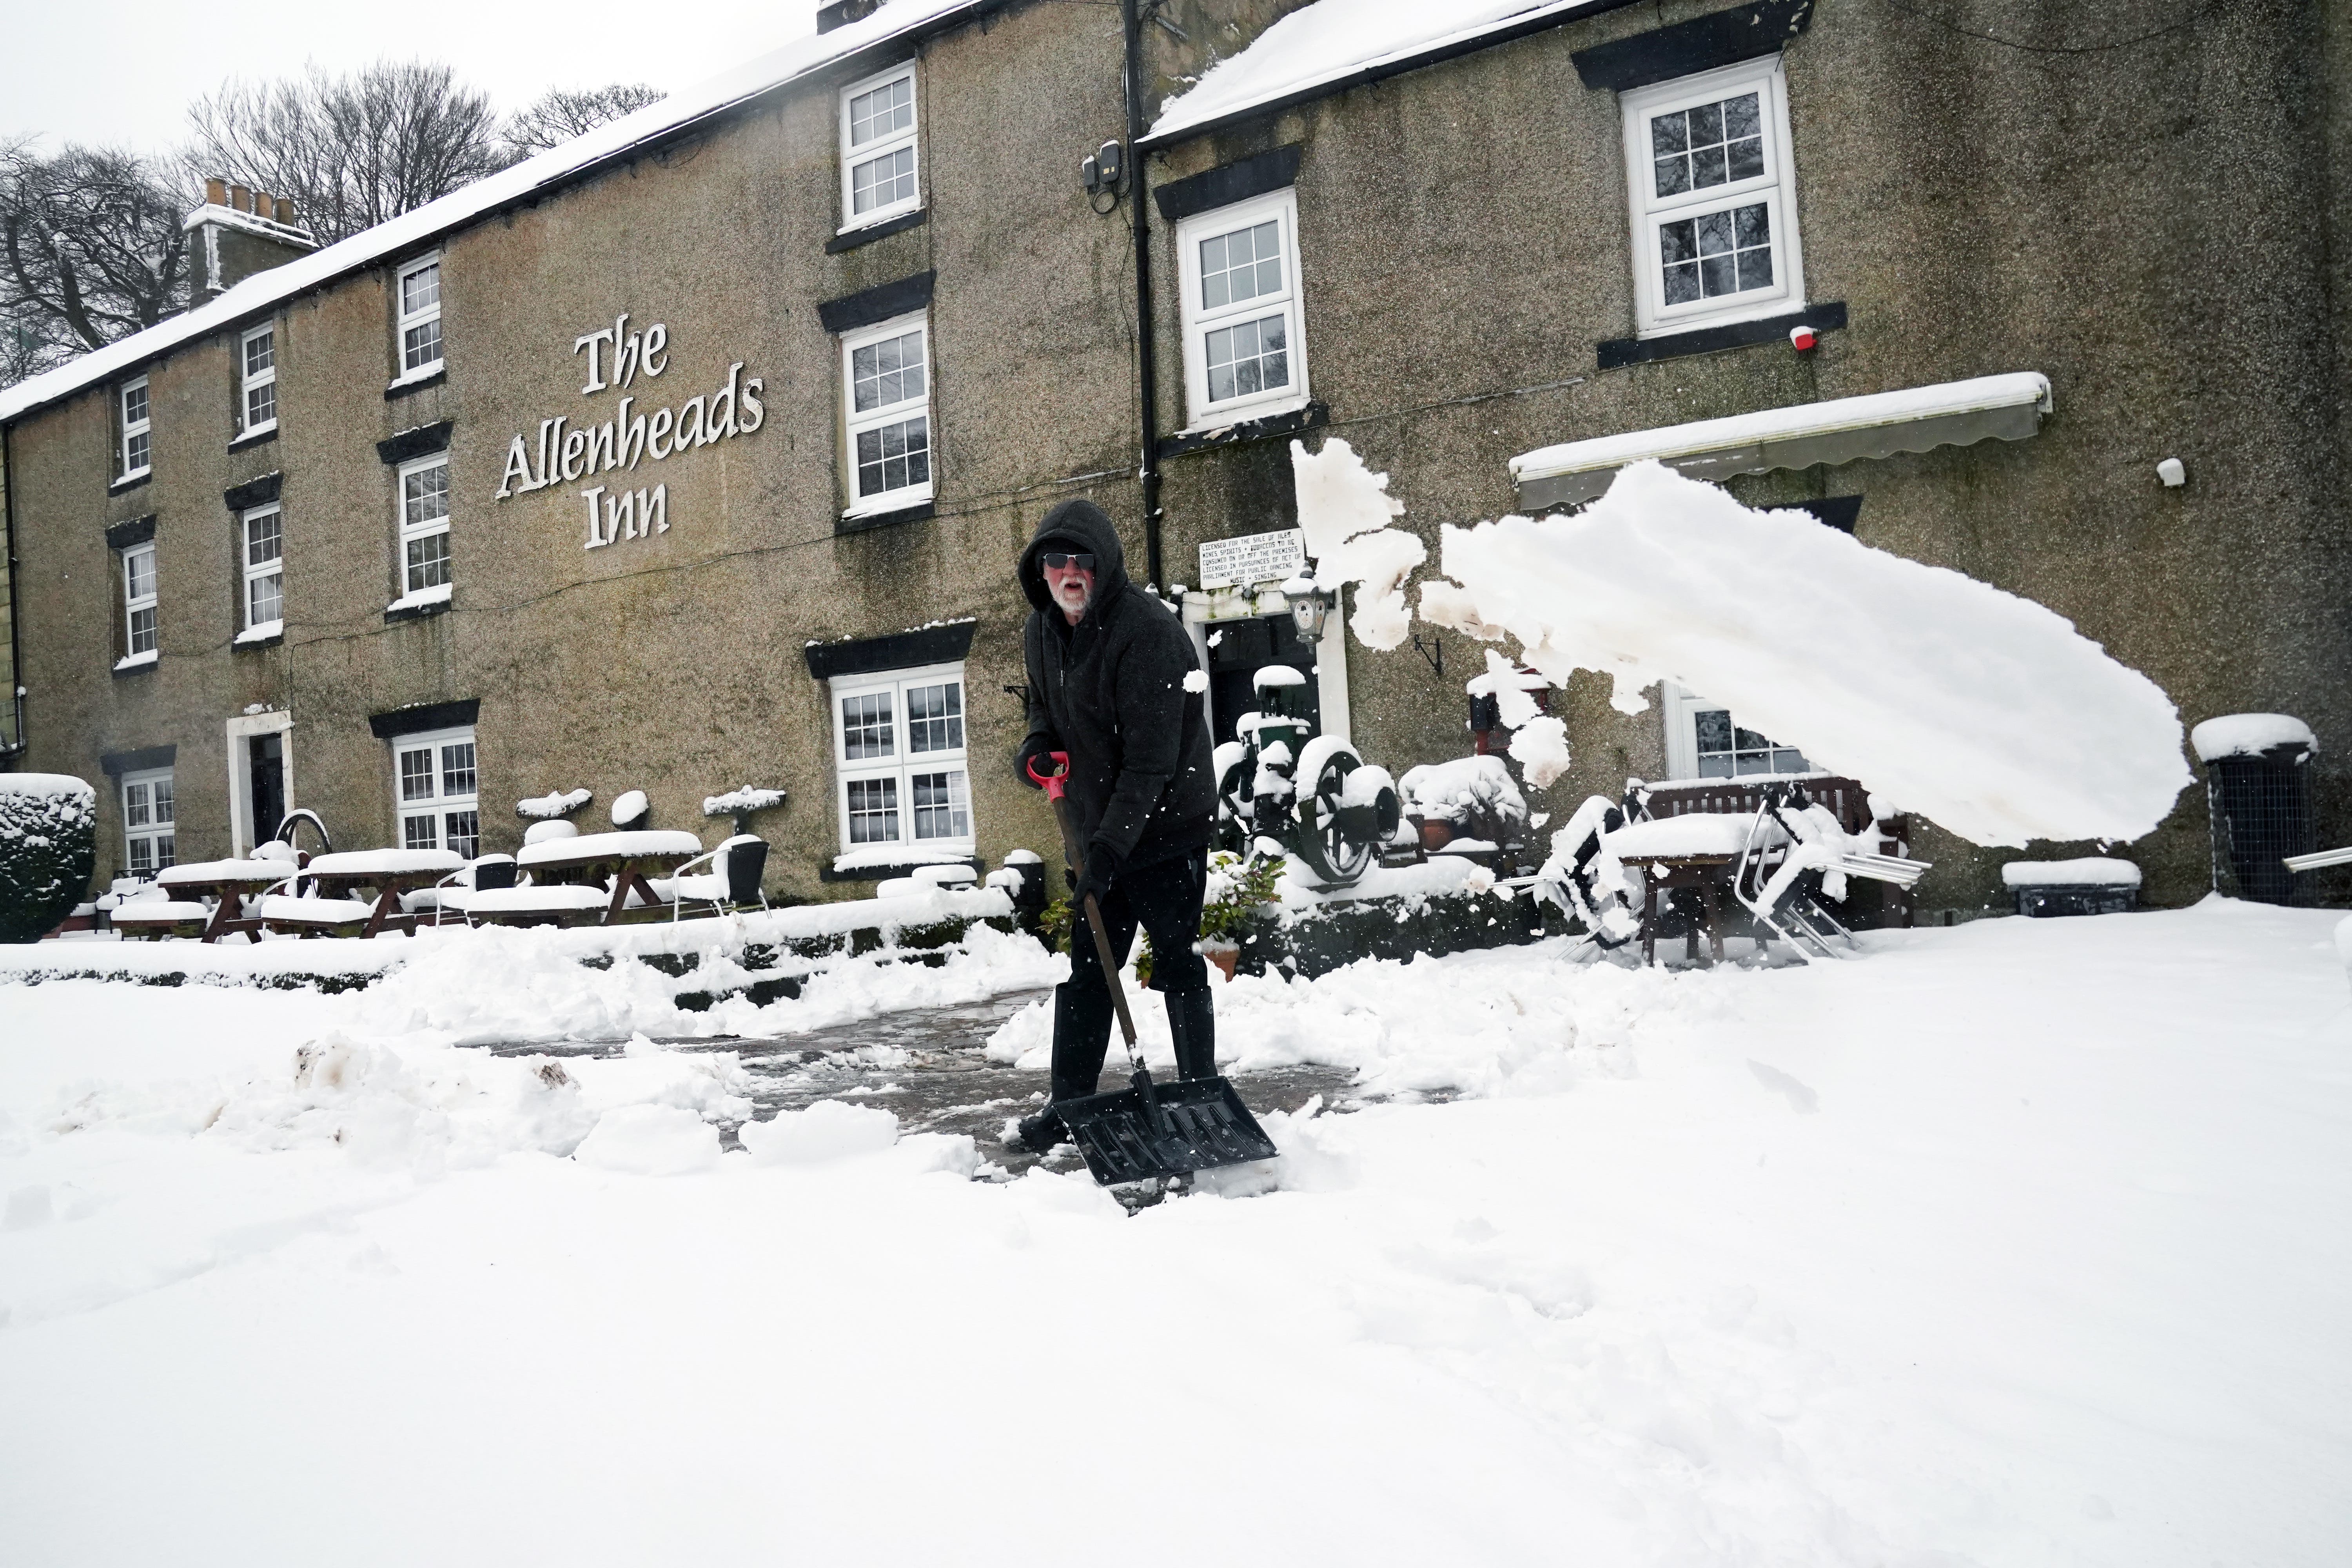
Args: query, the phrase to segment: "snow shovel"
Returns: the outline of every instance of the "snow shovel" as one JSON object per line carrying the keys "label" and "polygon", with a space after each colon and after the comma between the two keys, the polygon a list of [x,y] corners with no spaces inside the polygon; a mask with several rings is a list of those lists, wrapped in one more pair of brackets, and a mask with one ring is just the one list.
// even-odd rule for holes
{"label": "snow shovel", "polygon": [[[1097,899],[1089,892],[1083,909],[1133,1070],[1129,1088],[1057,1102],[1053,1106],[1099,1185],[1108,1186],[1275,1158],[1277,1151],[1229,1082],[1222,1075],[1156,1085],[1141,1059],[1130,1013]],[[1066,752],[1053,752],[1056,773],[1043,775],[1031,761],[1029,774],[1045,788],[1053,805],[1071,868],[1082,880],[1085,872],[1066,795],[1069,765]]]}

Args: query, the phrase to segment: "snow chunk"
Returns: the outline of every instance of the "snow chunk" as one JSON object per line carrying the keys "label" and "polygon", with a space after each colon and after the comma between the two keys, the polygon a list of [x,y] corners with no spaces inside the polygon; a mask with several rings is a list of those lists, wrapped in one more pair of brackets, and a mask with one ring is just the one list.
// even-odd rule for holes
{"label": "snow chunk", "polygon": [[2001,869],[2005,887],[2122,886],[2138,887],[2143,876],[2137,865],[2114,858],[2089,857],[2060,861],[2017,860],[2006,863]]}
{"label": "snow chunk", "polygon": [[2259,756],[2277,746],[2299,746],[2315,753],[2318,745],[2310,728],[2299,719],[2282,714],[2250,713],[2219,717],[2198,723],[2190,732],[2190,745],[2200,761],[2209,763],[2229,757]]}
{"label": "snow chunk", "polygon": [[1206,672],[1197,668],[1187,672],[1183,679],[1183,689],[1188,692],[1196,694],[1205,692],[1209,686],[1209,679]]}
{"label": "snow chunk", "polygon": [[526,847],[559,840],[576,838],[581,836],[577,825],[566,820],[546,820],[535,823],[525,831],[524,843]]}
{"label": "snow chunk", "polygon": [[611,808],[611,818],[614,827],[626,830],[628,824],[642,820],[649,809],[649,799],[644,791],[632,789],[624,793],[615,798]]}
{"label": "snow chunk", "polygon": [[1351,622],[1360,643],[1382,651],[1401,645],[1409,631],[1411,616],[1402,590],[1403,578],[1426,559],[1426,547],[1414,535],[1385,526],[1405,509],[1387,494],[1388,475],[1370,473],[1346,441],[1333,437],[1312,456],[1298,440],[1290,444],[1299,521],[1324,588],[1334,589],[1347,580],[1360,584]]}
{"label": "snow chunk", "polygon": [[1425,819],[1441,819],[1456,827],[1465,827],[1482,816],[1524,826],[1528,818],[1527,802],[1500,757],[1482,754],[1414,767],[1404,773],[1398,787],[1409,808]]}
{"label": "snow chunk", "polygon": [[584,787],[566,792],[553,792],[544,796],[518,801],[516,807],[518,816],[528,819],[551,820],[562,817],[588,804],[593,797],[592,792]]}
{"label": "snow chunk", "polygon": [[[1867,781],[1875,794],[1979,844],[2021,846],[2034,838],[2132,840],[2152,830],[2189,780],[2177,710],[2153,680],[2117,663],[2051,610],[1960,574],[1879,552],[1798,511],[1754,512],[1717,489],[1647,461],[1622,470],[1607,495],[1573,517],[1518,518],[1444,531],[1444,569],[1473,596],[1480,617],[1509,628],[1526,662],[1561,685],[1576,668],[1612,674],[1621,711],[1643,711],[1642,688],[1663,679],[1692,686],[1822,765]],[[1822,647],[1867,651],[1825,663]]]}
{"label": "snow chunk", "polygon": [[800,1110],[783,1110],[769,1121],[746,1121],[739,1130],[739,1136],[755,1165],[810,1165],[889,1149],[898,1139],[898,1117],[886,1110],[851,1105],[839,1100],[819,1100]]}
{"label": "snow chunk", "polygon": [[572,1155],[582,1164],[621,1173],[654,1176],[687,1174],[713,1170],[720,1163],[719,1131],[694,1111],[669,1105],[650,1103],[622,1106],[605,1112]]}
{"label": "snow chunk", "polygon": [[1529,784],[1538,789],[1546,788],[1566,773],[1571,762],[1563,720],[1547,715],[1539,715],[1515,731],[1508,747],[1509,754],[1521,763]]}
{"label": "snow chunk", "polygon": [[747,784],[733,791],[705,798],[701,808],[707,816],[734,816],[768,809],[783,804],[787,793],[782,789],[759,787]]}

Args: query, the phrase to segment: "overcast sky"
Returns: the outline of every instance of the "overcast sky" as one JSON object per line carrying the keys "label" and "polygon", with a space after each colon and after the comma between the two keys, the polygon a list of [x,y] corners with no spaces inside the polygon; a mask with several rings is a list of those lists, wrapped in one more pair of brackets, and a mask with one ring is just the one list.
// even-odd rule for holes
{"label": "overcast sky", "polygon": [[184,105],[233,75],[268,78],[298,73],[308,59],[336,71],[385,57],[446,60],[463,79],[488,91],[500,110],[518,108],[551,86],[582,87],[639,79],[670,91],[812,31],[817,0],[689,0],[672,5],[636,0],[399,0],[399,4],[287,4],[278,0],[0,0],[0,137],[41,133],[49,148],[64,139],[158,152],[181,139]]}

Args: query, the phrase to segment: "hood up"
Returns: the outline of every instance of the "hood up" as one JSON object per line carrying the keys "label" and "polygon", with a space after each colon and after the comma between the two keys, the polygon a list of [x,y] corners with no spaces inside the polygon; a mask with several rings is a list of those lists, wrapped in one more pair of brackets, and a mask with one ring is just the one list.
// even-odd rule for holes
{"label": "hood up", "polygon": [[1128,582],[1123,564],[1123,550],[1114,524],[1100,508],[1089,500],[1075,499],[1057,504],[1044,518],[1018,563],[1018,579],[1028,600],[1038,611],[1052,615],[1059,613],[1048,594],[1038,558],[1049,542],[1061,539],[1073,551],[1093,553],[1096,558],[1096,584],[1087,614],[1090,618],[1117,597]]}

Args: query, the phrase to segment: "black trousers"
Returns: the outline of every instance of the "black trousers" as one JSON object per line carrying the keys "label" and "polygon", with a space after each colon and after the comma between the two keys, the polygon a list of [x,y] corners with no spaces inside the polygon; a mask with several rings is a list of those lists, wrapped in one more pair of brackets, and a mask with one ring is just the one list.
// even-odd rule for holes
{"label": "black trousers", "polygon": [[[1099,904],[1112,954],[1124,960],[1139,925],[1150,934],[1154,957],[1151,987],[1168,996],[1171,1023],[1185,1019],[1187,1037],[1197,1037],[1201,1074],[1213,1070],[1207,1053],[1212,1050],[1205,961],[1194,952],[1204,898],[1206,848],[1123,872]],[[1115,1019],[1108,989],[1083,908],[1073,910],[1071,979],[1057,988],[1052,1067],[1053,1100],[1074,1098],[1095,1092]]]}
{"label": "black trousers", "polygon": [[[1152,864],[1123,871],[1099,903],[1112,954],[1124,962],[1139,925],[1150,935],[1153,954],[1152,989],[1164,993],[1190,992],[1205,987],[1205,962],[1195,951],[1205,893],[1205,847]],[[1073,909],[1071,987],[1108,997],[1108,988],[1083,909]]]}

